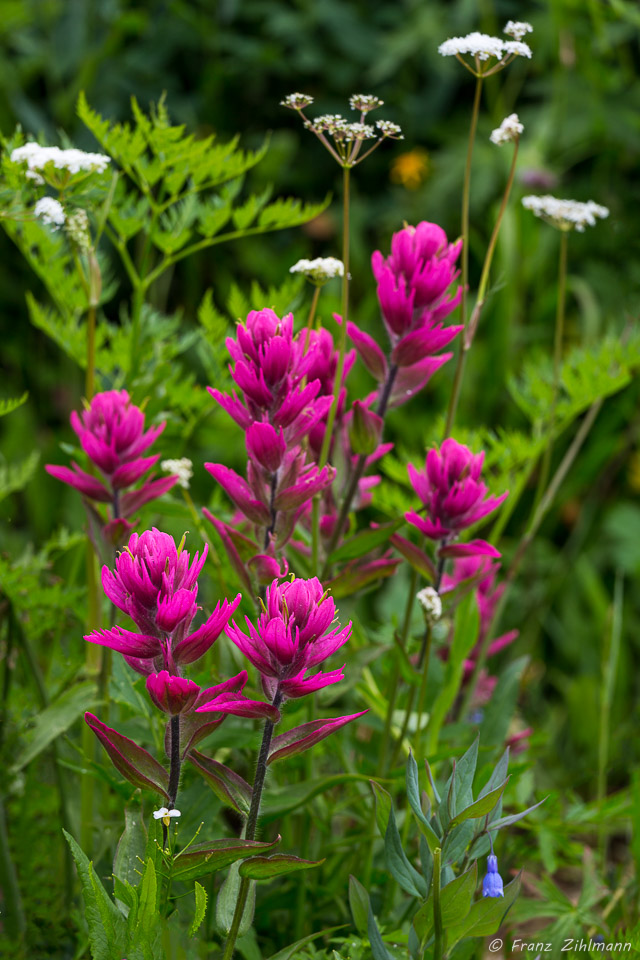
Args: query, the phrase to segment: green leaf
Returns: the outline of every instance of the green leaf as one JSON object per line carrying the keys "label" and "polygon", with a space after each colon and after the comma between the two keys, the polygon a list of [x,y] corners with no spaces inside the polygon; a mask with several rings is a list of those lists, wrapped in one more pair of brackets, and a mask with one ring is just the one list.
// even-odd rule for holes
{"label": "green leaf", "polygon": [[24,392],[21,397],[13,398],[6,398],[0,399],[0,417],[7,415],[25,403],[28,397],[28,392]]}
{"label": "green leaf", "polygon": [[449,949],[463,937],[480,937],[492,935],[498,930],[509,910],[519,894],[521,882],[521,873],[504,888],[504,897],[494,898],[488,897],[474,903],[466,916],[461,923],[450,927],[448,933]]}
{"label": "green leaf", "polygon": [[354,924],[359,933],[366,937],[368,933],[368,924],[369,898],[367,892],[361,883],[353,875],[349,875],[349,902]]}
{"label": "green leaf", "polygon": [[98,878],[92,864],[72,836],[63,829],[64,835],[69,845],[77,868],[85,903],[85,917],[87,922],[93,960],[120,960],[127,955],[128,937],[125,919],[108,895]]}
{"label": "green leaf", "polygon": [[409,862],[403,850],[400,836],[397,827],[393,809],[391,807],[385,837],[385,852],[387,864],[391,873],[401,887],[412,896],[419,898],[425,898],[428,892],[424,878]]}
{"label": "green leaf", "polygon": [[423,813],[420,801],[420,795],[418,773],[417,765],[412,753],[410,752],[407,760],[406,769],[406,781],[407,797],[411,808],[417,821],[422,834],[423,834],[432,853],[442,843],[430,823]]}
{"label": "green leaf", "polygon": [[[230,932],[237,902],[241,880],[239,874],[239,863],[233,863],[219,891],[216,906],[216,920],[218,928],[226,935]],[[242,936],[247,933],[252,924],[255,908],[256,882],[252,880],[249,885],[249,889],[238,932],[238,936]]]}
{"label": "green leaf", "polygon": [[341,784],[359,781],[368,781],[368,776],[357,774],[346,773],[333,775],[279,788],[272,787],[261,808],[261,823],[265,824],[281,817],[304,805],[314,797],[331,789]]}
{"label": "green leaf", "polygon": [[392,960],[392,959],[384,944],[374,917],[370,902],[368,903],[368,934],[373,960]]}
{"label": "green leaf", "polygon": [[204,887],[196,881],[194,889],[195,897],[195,907],[194,918],[189,928],[189,937],[194,938],[205,917],[207,905],[207,894]]}
{"label": "green leaf", "polygon": [[236,228],[240,230],[247,229],[267,202],[271,195],[272,191],[272,186],[268,185],[260,196],[252,195],[245,201],[243,205],[234,209],[232,216],[233,222]]}
{"label": "green leaf", "polygon": [[510,749],[507,747],[497,763],[488,780],[478,794],[478,798],[483,797],[506,779],[508,772],[509,759]]}
{"label": "green leaf", "polygon": [[10,771],[16,772],[22,769],[45,750],[57,737],[69,729],[95,700],[95,684],[85,681],[68,688],[37,716],[33,727],[25,737],[25,746]]}
{"label": "green leaf", "polygon": [[33,451],[28,457],[18,463],[4,464],[0,464],[0,501],[11,494],[24,488],[32,478],[38,464],[40,456],[37,451]]}
{"label": "green leaf", "polygon": [[466,820],[479,818],[491,812],[501,798],[508,781],[508,777],[501,785],[459,812],[450,822],[449,827],[454,827]]}
{"label": "green leaf", "polygon": [[388,823],[392,807],[392,799],[389,793],[375,781],[371,780],[370,783],[374,792],[376,822],[381,835],[384,839],[386,832]]}
{"label": "green leaf", "polygon": [[197,879],[221,869],[241,859],[245,859],[263,851],[271,849],[281,841],[279,836],[273,842],[251,841],[240,839],[224,839],[192,846],[176,856],[173,862],[172,879],[183,880]]}
{"label": "green leaf", "polygon": [[478,607],[475,592],[471,592],[461,601],[456,610],[454,624],[454,634],[449,653],[443,685],[434,702],[427,731],[427,756],[436,752],[440,730],[445,718],[453,704],[461,686],[465,659],[477,641],[480,623]]}
{"label": "green leaf", "polygon": [[473,800],[473,794],[472,789],[477,763],[479,740],[479,736],[477,736],[472,745],[456,763],[456,815],[459,808],[471,804]]}
{"label": "green leaf", "polygon": [[222,802],[244,816],[248,814],[250,806],[252,791],[248,783],[241,777],[223,764],[192,749],[186,758],[195,767]]}
{"label": "green leaf", "polygon": [[124,811],[125,821],[125,827],[117,846],[113,866],[114,879],[136,886],[139,880],[140,862],[144,860],[147,841],[147,834],[141,812],[139,798],[126,806]]}
{"label": "green leaf", "polygon": [[[441,889],[441,915],[444,929],[461,923],[470,911],[473,897],[477,884],[477,862],[473,866]],[[433,931],[434,921],[433,895],[431,894],[415,915],[413,925],[423,946]]]}
{"label": "green leaf", "polygon": [[157,881],[156,871],[153,859],[148,859],[145,863],[142,879],[138,893],[138,910],[136,926],[133,932],[135,941],[148,941],[152,939],[154,934],[157,934],[159,925],[158,900],[160,892]]}
{"label": "green leaf", "polygon": [[267,857],[252,857],[242,862],[239,868],[239,877],[246,877],[256,880],[269,879],[296,871],[307,870],[322,864],[326,860],[312,861],[301,859],[292,855],[277,854]]}
{"label": "green leaf", "polygon": [[501,829],[503,827],[509,826],[521,820],[531,812],[544,803],[547,798],[545,798],[532,806],[517,814],[506,816],[496,820],[489,824],[488,829],[493,830]]}
{"label": "green leaf", "polygon": [[265,207],[258,218],[258,227],[273,229],[280,229],[300,225],[314,219],[327,208],[332,199],[329,194],[322,202],[315,204],[305,204],[294,198],[285,198],[279,199]]}
{"label": "green leaf", "polygon": [[382,525],[376,529],[363,531],[348,539],[328,557],[327,564],[330,565],[342,561],[360,558],[375,548],[384,544],[388,541],[392,533],[405,523],[404,518],[391,523]]}

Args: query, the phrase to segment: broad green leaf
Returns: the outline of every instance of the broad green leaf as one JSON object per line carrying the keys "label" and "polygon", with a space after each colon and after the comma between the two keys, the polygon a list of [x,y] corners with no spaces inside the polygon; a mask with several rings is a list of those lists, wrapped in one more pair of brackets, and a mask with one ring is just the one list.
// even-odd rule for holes
{"label": "broad green leaf", "polygon": [[392,800],[390,794],[381,786],[376,782],[371,779],[370,783],[374,793],[376,822],[381,835],[384,839],[392,807]]}
{"label": "broad green leaf", "polygon": [[[242,881],[239,875],[239,863],[233,863],[219,891],[216,906],[216,922],[219,929],[227,936],[231,929],[240,887]],[[249,887],[246,901],[237,935],[242,936],[247,933],[252,924],[255,909],[256,881],[250,880]]]}
{"label": "broad green leaf", "polygon": [[368,933],[368,922],[369,900],[367,892],[361,883],[353,875],[349,875],[349,903],[354,924],[359,933],[366,937]]}
{"label": "broad green leaf", "polygon": [[322,864],[326,860],[312,861],[301,859],[292,855],[277,854],[267,857],[256,856],[245,860],[240,864],[239,871],[240,877],[247,877],[254,880],[271,879],[275,877],[298,871],[311,869]]}
{"label": "broad green leaf", "polygon": [[449,827],[456,826],[466,820],[479,818],[491,812],[501,798],[508,781],[508,777],[501,785],[459,812],[450,822]]}
{"label": "broad green leaf", "polygon": [[245,859],[263,851],[271,849],[281,841],[279,836],[273,842],[249,841],[241,839],[224,839],[191,846],[183,852],[177,855],[173,862],[172,879],[185,880],[197,879],[221,869],[241,859]]}
{"label": "broad green leaf", "polygon": [[402,847],[402,842],[397,827],[393,808],[391,808],[385,836],[385,854],[388,867],[393,876],[402,888],[412,896],[420,898],[426,897],[428,892],[424,878],[410,863]]}
{"label": "broad green leaf", "polygon": [[25,747],[19,754],[11,770],[16,772],[22,769],[42,752],[60,735],[71,727],[95,701],[95,685],[88,681],[73,685],[66,690],[37,716],[34,725],[25,737]]}
{"label": "broad green leaf", "polygon": [[[443,928],[446,929],[462,922],[470,911],[473,897],[477,884],[477,862],[473,866],[441,889],[441,913]],[[433,930],[434,924],[434,917],[433,894],[430,894],[428,900],[423,904],[414,917],[413,925],[422,944],[426,943]]]}
{"label": "broad green leaf", "polygon": [[504,897],[494,898],[488,897],[475,902],[462,922],[449,928],[448,937],[450,948],[464,937],[480,937],[492,935],[498,930],[511,906],[515,901],[520,890],[521,880],[521,873],[504,888]]}
{"label": "broad green leaf", "polygon": [[158,931],[159,923],[158,900],[160,892],[158,885],[155,866],[153,859],[148,859],[145,864],[142,879],[138,893],[138,908],[137,921],[134,933],[135,941],[150,941]]}
{"label": "broad green leaf", "polygon": [[207,902],[208,898],[204,887],[196,881],[194,889],[195,897],[195,908],[194,917],[189,929],[189,937],[194,938],[206,915]]}
{"label": "broad green leaf", "polygon": [[128,938],[126,921],[99,881],[92,864],[72,836],[63,829],[64,835],[69,845],[77,868],[85,903],[85,916],[88,927],[93,960],[118,960],[127,955]]}

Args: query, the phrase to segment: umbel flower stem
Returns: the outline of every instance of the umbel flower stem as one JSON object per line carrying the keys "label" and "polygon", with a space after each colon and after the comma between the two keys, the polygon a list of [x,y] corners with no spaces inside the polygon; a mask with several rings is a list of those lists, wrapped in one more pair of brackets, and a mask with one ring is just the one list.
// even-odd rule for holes
{"label": "umbel flower stem", "polygon": [[462,235],[463,245],[462,250],[461,273],[462,294],[461,301],[461,320],[464,328],[462,334],[462,341],[458,354],[453,386],[446,421],[444,439],[450,436],[455,418],[464,370],[465,358],[464,342],[466,338],[467,326],[467,300],[469,249],[469,212],[471,169],[481,95],[483,76],[479,75],[476,79],[475,91],[469,136],[463,188],[462,211]]}
{"label": "umbel flower stem", "polygon": [[[255,839],[262,795],[267,769],[267,764],[271,742],[275,725],[273,721],[267,720],[264,727],[262,741],[258,757],[252,792],[252,799],[243,838],[251,841]],[[251,881],[247,878],[242,878],[240,884],[232,923],[225,946],[222,960],[231,960],[233,953],[245,907]],[[273,706],[279,708],[283,698],[282,694],[278,688],[273,700]]]}

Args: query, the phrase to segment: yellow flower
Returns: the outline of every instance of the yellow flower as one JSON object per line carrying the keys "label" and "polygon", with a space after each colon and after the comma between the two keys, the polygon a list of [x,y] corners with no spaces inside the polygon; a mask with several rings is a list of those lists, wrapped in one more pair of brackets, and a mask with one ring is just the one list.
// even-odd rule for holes
{"label": "yellow flower", "polygon": [[392,182],[400,184],[410,190],[416,190],[426,178],[429,172],[429,155],[427,151],[421,148],[415,148],[410,151],[401,154],[393,161],[390,175]]}

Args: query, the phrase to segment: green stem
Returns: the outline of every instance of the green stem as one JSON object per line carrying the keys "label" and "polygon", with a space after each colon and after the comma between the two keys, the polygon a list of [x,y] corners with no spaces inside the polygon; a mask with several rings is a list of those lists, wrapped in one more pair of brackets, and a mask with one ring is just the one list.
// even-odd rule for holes
{"label": "green stem", "polygon": [[477,75],[469,136],[463,188],[462,211],[462,238],[463,242],[461,272],[462,295],[461,304],[461,319],[463,326],[462,341],[458,354],[453,386],[445,426],[445,439],[450,436],[455,418],[463,375],[465,359],[465,352],[463,346],[467,331],[467,298],[469,255],[469,215],[470,189],[472,158],[478,119],[483,77]]}
{"label": "green stem", "polygon": [[310,307],[306,328],[306,332],[304,353],[307,352],[309,344],[310,333],[313,327],[318,302],[321,290],[321,286],[316,284],[314,291]]}
{"label": "green stem", "polygon": [[549,475],[554,441],[554,434],[557,406],[560,388],[560,377],[564,331],[566,299],[566,284],[568,232],[563,230],[560,239],[558,273],[558,287],[554,339],[552,399],[548,426],[549,442],[544,452],[536,492],[535,505],[539,502],[546,487]]}
{"label": "green stem", "polygon": [[89,306],[87,317],[87,360],[85,384],[85,396],[87,401],[91,401],[94,393],[95,383],[95,343],[96,321],[96,308],[93,304]]}
{"label": "green stem", "polygon": [[[262,795],[266,774],[269,751],[275,725],[273,721],[267,720],[264,727],[263,736],[258,758],[252,792],[251,804],[244,833],[245,839],[251,841],[255,839]],[[247,899],[251,881],[247,878],[242,878],[239,889],[232,923],[225,946],[222,960],[231,960],[234,950]],[[282,701],[282,694],[278,688],[273,700],[273,706],[278,708]]]}
{"label": "green stem", "polygon": [[597,801],[600,814],[599,821],[599,846],[602,868],[605,866],[606,844],[606,825],[603,810],[607,786],[607,772],[609,749],[611,708],[614,694],[622,631],[623,577],[619,571],[616,576],[612,608],[611,627],[603,648],[602,681],[598,759]]}
{"label": "green stem", "polygon": [[459,717],[464,718],[468,712],[481,671],[485,665],[489,646],[496,626],[500,620],[510,588],[514,580],[524,555],[535,537],[542,522],[551,507],[559,489],[588,435],[603,404],[603,400],[599,399],[590,407],[575,436],[538,505],[534,505],[530,522],[515,552],[504,584],[505,588],[480,646],[478,656],[464,696],[462,700]]}
{"label": "green stem", "polygon": [[443,930],[440,895],[441,879],[441,847],[436,847],[433,853],[433,902],[434,924],[434,945],[433,960],[442,960],[443,954]]}
{"label": "green stem", "polygon": [[416,752],[417,756],[422,756],[422,742],[423,726],[422,719],[425,705],[426,693],[429,671],[430,658],[432,642],[432,628],[429,622],[426,626],[418,662],[419,667],[422,666],[422,676],[420,689],[418,698],[417,711]]}
{"label": "green stem", "polygon": [[[92,833],[95,816],[94,801],[94,777],[89,772],[82,774],[80,803],[81,813],[81,846],[90,857],[92,848]],[[94,549],[91,541],[87,538],[86,559],[88,601],[87,632],[90,633],[100,627],[100,600],[97,584]],[[102,660],[102,648],[94,644],[86,643],[85,648],[85,670],[87,678],[97,683],[101,672]],[[82,725],[82,747],[84,755],[89,762],[95,758],[95,736],[87,724]]]}
{"label": "green stem", "polygon": [[327,462],[329,454],[333,428],[340,396],[346,348],[349,298],[349,257],[350,235],[350,167],[343,166],[343,222],[342,255],[344,270],[342,286],[342,318],[340,334],[339,353],[334,382],[333,401],[329,413],[318,466],[320,470]]}

